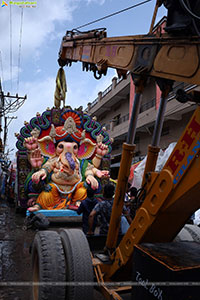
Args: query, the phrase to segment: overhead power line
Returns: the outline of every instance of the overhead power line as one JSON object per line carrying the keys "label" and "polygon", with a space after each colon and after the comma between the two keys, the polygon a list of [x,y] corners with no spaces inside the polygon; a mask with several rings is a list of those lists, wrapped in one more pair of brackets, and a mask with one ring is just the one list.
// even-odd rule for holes
{"label": "overhead power line", "polygon": [[3,66],[2,53],[0,50],[0,60],[1,70],[1,74],[2,82],[1,83],[3,89],[4,87],[4,77]]}
{"label": "overhead power line", "polygon": [[153,0],[147,0],[139,3],[126,8],[110,14],[95,20],[80,26],[74,29],[79,29],[95,23],[105,19],[116,15],[126,11],[142,5],[148,2],[152,1]]}
{"label": "overhead power line", "polygon": [[21,57],[21,50],[22,40],[22,36],[23,20],[23,6],[21,9],[21,19],[20,30],[19,45],[18,61],[18,71],[17,86],[17,92],[19,89],[19,75],[20,71]]}
{"label": "overhead power line", "polygon": [[12,90],[12,13],[11,6],[13,5],[10,5],[10,74],[11,88],[11,92]]}

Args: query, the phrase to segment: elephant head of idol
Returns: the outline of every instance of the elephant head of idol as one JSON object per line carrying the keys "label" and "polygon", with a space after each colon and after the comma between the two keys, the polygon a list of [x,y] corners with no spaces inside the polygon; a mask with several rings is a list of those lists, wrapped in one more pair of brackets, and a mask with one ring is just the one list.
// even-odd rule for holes
{"label": "elephant head of idol", "polygon": [[67,152],[71,153],[71,156],[74,161],[74,156],[80,159],[87,159],[91,157],[94,153],[96,148],[96,143],[93,143],[91,139],[87,137],[84,129],[83,128],[82,120],[80,115],[73,111],[69,111],[62,114],[62,119],[64,122],[63,126],[54,127],[54,124],[51,125],[51,129],[48,136],[44,136],[43,138],[38,139],[38,143],[39,143],[41,151],[44,156],[52,157],[57,156],[58,158],[61,154],[60,160],[65,160],[69,159],[69,154],[67,159],[65,155]]}
{"label": "elephant head of idol", "polygon": [[68,185],[73,185],[81,181],[82,178],[80,170],[80,164],[78,159],[76,153],[74,153],[74,146],[77,144],[74,142],[67,142],[63,141],[58,144],[63,146],[62,151],[59,156],[58,159],[55,164],[54,173],[52,176],[53,181],[59,184]]}

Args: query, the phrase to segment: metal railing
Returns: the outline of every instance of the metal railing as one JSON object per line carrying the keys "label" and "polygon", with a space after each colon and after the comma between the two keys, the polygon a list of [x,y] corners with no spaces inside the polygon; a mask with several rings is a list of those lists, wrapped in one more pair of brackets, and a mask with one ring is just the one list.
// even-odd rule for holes
{"label": "metal railing", "polygon": [[[183,89],[187,91],[196,87],[198,85],[193,85],[185,83],[176,83],[178,84],[173,87],[173,91],[170,92],[167,98],[167,101],[171,101],[175,96],[178,89]],[[154,97],[154,98],[147,102],[141,105],[140,109],[140,113],[141,113],[153,107],[155,107],[156,103],[156,97]],[[115,127],[129,120],[129,113],[125,115],[121,117],[120,117],[114,125],[114,127]],[[102,97],[105,97],[112,89],[112,84],[102,93]],[[92,102],[91,107],[94,107],[98,102],[98,97]],[[106,124],[105,126],[107,130],[110,130],[110,124]],[[115,84],[119,84],[123,79],[121,78],[119,79],[117,79],[117,83]]]}
{"label": "metal railing", "polygon": [[129,120],[129,114],[127,114],[119,118],[118,123],[118,125],[125,122]]}
{"label": "metal railing", "polygon": [[109,87],[108,85],[108,88],[102,92],[102,98],[112,90],[112,83]]}
{"label": "metal railing", "polygon": [[156,98],[154,97],[153,99],[147,102],[142,104],[140,108],[140,113],[141,113],[153,107],[155,107],[156,102]]}
{"label": "metal railing", "polygon": [[[108,86],[102,93],[102,98],[106,96],[112,89],[112,84]],[[93,108],[98,102],[98,96],[91,104],[91,108]],[[122,76],[121,78],[117,78],[116,85],[117,85],[123,80]]]}

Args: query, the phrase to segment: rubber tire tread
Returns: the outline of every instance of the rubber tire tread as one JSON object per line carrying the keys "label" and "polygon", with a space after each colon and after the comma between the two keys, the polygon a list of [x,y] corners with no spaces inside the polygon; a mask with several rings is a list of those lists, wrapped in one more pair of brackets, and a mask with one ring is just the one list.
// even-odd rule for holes
{"label": "rubber tire tread", "polygon": [[174,240],[175,241],[179,242],[183,241],[187,241],[196,242],[200,243],[200,229],[197,225],[187,224],[186,224],[178,234]]}
{"label": "rubber tire tread", "polygon": [[[53,231],[39,231],[35,236],[32,249],[32,268],[33,268],[36,257],[38,257],[39,277],[39,282],[66,282],[65,256],[60,236],[57,232]],[[66,286],[64,285],[49,285],[45,286],[41,285],[39,288],[38,296],[38,300],[65,300]]]}
{"label": "rubber tire tread", "polygon": [[[71,283],[80,282],[89,282],[93,283],[94,277],[89,245],[87,240],[84,234],[81,230],[77,229],[61,229],[60,234],[65,252],[66,262],[66,272],[67,282],[73,282]],[[73,286],[68,285],[66,293],[66,300],[93,300],[93,285],[71,285]]]}

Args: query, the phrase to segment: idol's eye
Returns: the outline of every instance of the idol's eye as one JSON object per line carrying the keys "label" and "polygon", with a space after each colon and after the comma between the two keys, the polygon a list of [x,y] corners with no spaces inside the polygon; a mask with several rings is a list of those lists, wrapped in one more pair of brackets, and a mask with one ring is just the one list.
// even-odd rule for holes
{"label": "idol's eye", "polygon": [[76,150],[78,149],[78,145],[76,145],[78,144],[74,145],[73,149]]}
{"label": "idol's eye", "polygon": [[63,144],[59,144],[58,147],[59,149],[63,149],[64,147],[64,145]]}

